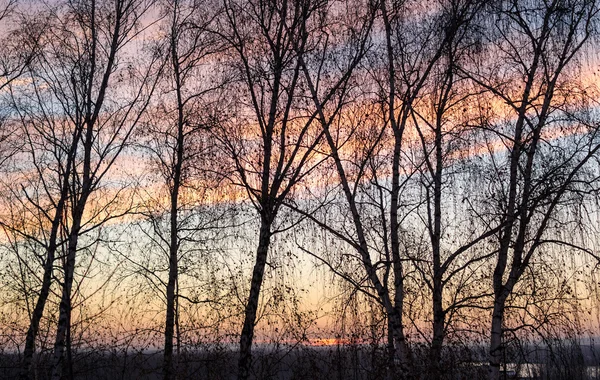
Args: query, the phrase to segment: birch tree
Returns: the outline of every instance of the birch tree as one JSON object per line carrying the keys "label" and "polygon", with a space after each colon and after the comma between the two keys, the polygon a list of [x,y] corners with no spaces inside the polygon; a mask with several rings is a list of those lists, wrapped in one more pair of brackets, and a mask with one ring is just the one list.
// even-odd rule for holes
{"label": "birch tree", "polygon": [[[197,261],[200,252],[213,250],[218,237],[223,237],[227,226],[227,211],[217,204],[210,205],[211,200],[217,201],[220,176],[213,173],[213,160],[216,152],[209,130],[217,123],[222,88],[227,80],[217,63],[223,44],[211,30],[219,11],[220,4],[209,1],[177,1],[164,3],[165,22],[163,28],[166,39],[159,44],[159,49],[165,52],[166,67],[152,107],[147,113],[137,139],[141,149],[150,153],[151,168],[158,173],[163,185],[161,189],[154,186],[142,194],[145,206],[141,212],[150,225],[150,229],[142,227],[142,231],[152,243],[149,248],[163,252],[167,258],[167,281],[161,279],[162,263],[151,267],[136,263],[152,281],[161,285],[166,307],[164,330],[164,346],[163,379],[168,380],[177,375],[174,346],[178,356],[181,352],[179,314],[180,302],[202,303],[207,302],[180,290],[181,262]],[[166,198],[168,205],[163,205]]]}
{"label": "birch tree", "polygon": [[[598,120],[588,117],[585,85],[578,71],[579,63],[597,23],[599,9],[596,1],[508,2],[495,3],[491,8],[493,23],[485,33],[483,54],[493,56],[493,60],[478,55],[477,67],[473,66],[467,76],[489,93],[496,105],[481,126],[488,136],[488,157],[493,175],[493,189],[488,195],[490,209],[494,211],[502,227],[497,236],[493,277],[493,309],[491,318],[489,355],[491,379],[499,379],[503,348],[503,334],[506,322],[505,318],[513,290],[531,263],[550,245],[572,245],[570,237],[559,233],[561,225],[568,222],[560,215],[575,203],[579,197],[593,182],[594,176],[591,167],[598,156]],[[592,253],[582,246],[584,252]]]}
{"label": "birch tree", "polygon": [[[25,207],[34,211],[40,219],[42,237],[46,237],[45,227],[49,224],[47,240],[37,240],[46,252],[41,289],[34,308],[26,341],[22,377],[28,378],[38,330],[54,277],[54,267],[59,249],[64,250],[60,258],[62,273],[60,284],[61,292],[53,362],[53,378],[72,377],[71,343],[70,339],[72,300],[77,255],[82,249],[78,244],[81,236],[96,231],[108,221],[117,218],[129,210],[120,202],[124,190],[117,188],[109,191],[103,184],[147,105],[156,82],[155,58],[151,56],[139,69],[122,63],[126,58],[124,47],[144,29],[140,27],[140,19],[149,7],[149,3],[121,1],[98,3],[66,2],[53,5],[49,12],[32,15],[48,20],[39,43],[41,50],[27,68],[29,84],[26,88],[13,88],[13,98],[29,148],[25,153],[30,155],[32,166],[23,170],[34,174],[21,185],[21,198]],[[6,226],[14,231],[16,226]],[[31,235],[24,235],[29,238],[38,238]]]}
{"label": "birch tree", "polygon": [[230,122],[223,125],[217,136],[224,152],[232,160],[231,170],[225,170],[233,184],[241,186],[260,219],[257,250],[247,301],[245,305],[244,320],[240,338],[240,353],[238,375],[240,379],[249,378],[251,369],[251,349],[254,333],[260,292],[267,264],[269,248],[273,235],[289,228],[284,221],[278,221],[277,217],[285,200],[292,196],[294,189],[320,162],[314,148],[319,145],[322,133],[314,126],[315,113],[306,107],[303,101],[304,92],[302,83],[300,57],[306,50],[307,24],[310,19],[319,15],[327,9],[327,2],[303,1],[299,2],[258,0],[249,2],[226,1],[222,23],[220,30],[232,53],[229,60],[239,79],[231,94],[237,93],[236,99],[238,104]]}
{"label": "birch tree", "polygon": [[[448,91],[453,86],[445,82],[435,82],[441,68],[455,57],[449,57],[457,47],[462,45],[472,19],[479,13],[479,2],[442,2],[429,14],[417,3],[407,2],[399,4],[382,1],[379,5],[380,22],[378,31],[384,38],[381,44],[375,45],[364,64],[364,70],[371,82],[360,83],[367,95],[360,99],[354,109],[345,109],[336,120],[323,111],[319,115],[339,183],[341,197],[346,204],[342,212],[348,221],[337,221],[329,210],[325,219],[314,218],[319,208],[330,209],[326,203],[337,204],[331,197],[314,210],[304,213],[309,218],[357,251],[357,260],[362,267],[364,278],[358,279],[352,274],[335,270],[344,280],[353,282],[357,288],[378,300],[387,318],[388,334],[389,376],[394,377],[395,362],[400,365],[400,376],[412,376],[413,356],[405,335],[404,309],[405,287],[405,264],[412,258],[409,254],[410,238],[404,231],[410,230],[411,216],[421,203],[428,201],[415,198],[412,177],[426,161],[422,155],[415,156],[415,149],[419,144],[417,133],[420,123],[417,110],[438,93],[443,98],[443,90],[434,91],[434,83],[439,84]],[[433,259],[437,266],[434,307],[434,339],[432,343],[430,362],[438,366],[443,339],[442,280],[441,258],[434,220],[440,223],[441,213],[438,208],[435,218],[431,213]],[[316,89],[308,80],[316,104],[319,98]],[[466,248],[460,249],[448,258],[450,262]],[[438,185],[437,199],[441,201],[441,178]],[[439,165],[439,176],[445,162]],[[438,167],[430,162],[430,168]]]}

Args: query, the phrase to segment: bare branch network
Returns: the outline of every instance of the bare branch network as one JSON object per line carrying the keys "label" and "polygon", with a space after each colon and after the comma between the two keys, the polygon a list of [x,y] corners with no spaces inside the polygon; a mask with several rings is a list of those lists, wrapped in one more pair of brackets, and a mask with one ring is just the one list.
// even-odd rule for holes
{"label": "bare branch network", "polygon": [[600,330],[600,112],[599,1],[593,0],[37,0],[0,0],[0,366],[6,378],[63,380],[120,378],[207,379],[452,379],[477,378],[600,379],[600,347],[594,341]]}

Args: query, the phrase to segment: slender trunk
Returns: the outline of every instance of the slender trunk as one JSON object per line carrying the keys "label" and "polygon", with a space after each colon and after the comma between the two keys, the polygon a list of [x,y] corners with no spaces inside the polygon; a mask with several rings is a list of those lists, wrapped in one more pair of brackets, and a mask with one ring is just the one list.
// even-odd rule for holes
{"label": "slender trunk", "polygon": [[170,226],[169,268],[169,274],[166,292],[166,310],[165,331],[164,336],[165,340],[164,347],[163,378],[167,380],[171,379],[174,372],[173,354],[174,340],[175,321],[177,317],[176,312],[176,306],[177,302],[176,295],[176,290],[178,279],[178,253],[179,249],[178,232],[178,196],[180,185],[183,133],[180,133],[179,146],[177,154],[178,161],[175,167],[175,175],[171,197]]}
{"label": "slender trunk", "polygon": [[30,368],[32,363],[33,356],[35,349],[35,341],[39,329],[39,325],[42,318],[46,302],[49,295],[52,279],[53,267],[56,250],[56,238],[54,238],[47,250],[41,289],[33,312],[31,318],[29,327],[27,332],[20,378],[23,380],[29,379]]}
{"label": "slender trunk", "polygon": [[406,121],[407,113],[403,113],[399,123],[396,117],[396,74],[394,58],[395,54],[392,39],[392,26],[389,18],[386,0],[380,3],[385,29],[389,84],[388,102],[390,123],[394,134],[394,151],[392,163],[392,182],[390,212],[390,238],[394,277],[394,296],[393,315],[388,314],[388,319],[392,321],[393,332],[395,343],[395,355],[394,360],[400,362],[401,373],[407,373],[412,368],[412,356],[406,340],[403,327],[404,295],[404,279],[403,266],[400,254],[399,223],[398,213],[400,190],[400,162],[403,134]]}
{"label": "slender trunk", "polygon": [[443,276],[444,272],[441,263],[441,248],[442,208],[443,151],[443,136],[442,132],[443,122],[443,115],[452,85],[452,69],[448,70],[448,84],[444,90],[441,98],[436,120],[435,139],[435,169],[431,168],[433,176],[434,194],[433,227],[431,237],[433,260],[433,286],[432,293],[433,331],[432,344],[430,350],[430,365],[432,373],[432,379],[437,380],[442,377],[442,369],[440,364],[444,335],[445,313],[443,307]]}
{"label": "slender trunk", "polygon": [[441,356],[442,348],[443,346],[444,336],[445,314],[442,307],[442,290],[443,290],[440,278],[434,278],[433,301],[433,336],[430,351],[430,357],[431,379],[442,379]]}
{"label": "slender trunk", "polygon": [[[402,305],[401,295],[395,294],[394,305],[388,287],[382,283],[373,264],[370,256],[369,249],[361,219],[356,202],[353,195],[334,141],[328,129],[328,125],[323,124],[327,141],[332,150],[332,155],[340,177],[343,190],[351,211],[359,243],[359,252],[362,258],[362,263],[370,282],[374,287],[387,315],[392,329],[394,342],[394,361],[399,363],[401,377],[408,373],[410,369],[412,360],[409,348],[405,338],[402,320],[401,307],[396,307]],[[400,290],[404,289],[400,286],[402,279],[402,275],[397,273],[400,266],[395,266],[395,286]],[[321,109],[321,120],[325,120]],[[400,264],[399,258],[397,263]]]}
{"label": "slender trunk", "polygon": [[[318,118],[323,128],[323,132],[331,151],[331,155],[334,161],[340,180],[341,185],[351,213],[357,236],[358,244],[363,266],[370,282],[375,289],[388,317],[393,335],[394,345],[394,360],[399,362],[402,376],[408,372],[411,362],[411,357],[408,345],[405,338],[402,321],[403,288],[402,283],[403,278],[401,268],[401,261],[399,257],[399,248],[394,261],[395,285],[400,292],[396,292],[393,304],[387,284],[382,283],[372,262],[367,241],[355,197],[350,187],[350,182],[347,177],[335,140],[329,130],[329,124],[317,95],[316,90],[305,63],[301,60],[302,68],[306,77],[313,101],[317,109]],[[396,225],[391,226],[398,229],[396,216]],[[397,207],[392,207],[392,210],[397,210]]]}
{"label": "slender trunk", "polygon": [[505,306],[505,298],[501,296],[496,296],[495,298],[492,316],[491,330],[489,352],[489,380],[500,380],[500,369],[503,350],[502,342],[503,328],[502,330]]}
{"label": "slender trunk", "polygon": [[173,354],[173,343],[174,337],[176,293],[175,291],[178,274],[178,245],[177,222],[177,196],[179,185],[178,180],[174,187],[172,198],[171,221],[170,251],[169,254],[169,275],[166,292],[166,299],[167,303],[166,308],[165,333],[163,372],[163,378],[167,380],[171,379],[174,373]]}
{"label": "slender trunk", "polygon": [[[171,192],[170,225],[169,262],[169,275],[166,293],[167,300],[166,311],[163,374],[164,380],[170,380],[174,374],[173,353],[173,346],[176,315],[176,289],[178,281],[178,253],[179,249],[178,228],[178,199],[181,183],[184,147],[184,108],[181,91],[182,87],[179,60],[177,49],[178,37],[176,28],[174,23],[171,35],[171,43],[170,50],[176,88],[178,116],[177,123],[177,139]],[[177,19],[178,5],[176,1],[174,9],[173,22],[175,23]]]}
{"label": "slender trunk", "polygon": [[163,369],[163,377],[165,380],[178,377],[176,375],[176,362],[173,357],[174,349],[174,339],[176,342],[176,355],[180,354],[179,312],[178,287],[178,254],[176,250],[170,257],[170,263],[169,278],[167,286],[167,306],[165,326],[165,335]]}
{"label": "slender trunk", "polygon": [[44,271],[40,293],[35,306],[27,333],[22,367],[20,377],[23,380],[29,379],[32,360],[35,349],[35,340],[38,334],[39,326],[50,291],[52,279],[54,263],[56,255],[58,234],[65,207],[69,187],[69,179],[73,165],[73,161],[81,131],[76,129],[73,137],[63,178],[60,197],[57,203],[56,211],[52,222],[44,267]]}
{"label": "slender trunk", "polygon": [[255,265],[253,271],[251,283],[250,292],[245,310],[245,318],[240,339],[240,352],[238,374],[238,379],[243,380],[248,379],[252,363],[251,350],[260,291],[263,280],[271,234],[271,224],[263,217],[261,220],[261,225]]}
{"label": "slender trunk", "polygon": [[72,224],[68,239],[68,245],[66,262],[64,264],[64,282],[62,288],[61,300],[59,306],[59,316],[53,356],[52,375],[52,380],[58,380],[63,378],[63,369],[67,368],[67,376],[72,376],[72,364],[69,359],[73,356],[70,352],[67,356],[67,363],[64,363],[65,352],[65,348],[71,344],[70,340],[71,316],[72,307],[71,298],[79,236],[86,203],[91,190],[90,172],[91,142],[92,129],[91,124],[88,124],[86,136],[86,140],[84,158],[84,166],[81,195],[72,212]]}
{"label": "slender trunk", "polygon": [[67,375],[70,376],[72,372],[72,363],[68,362],[72,354],[67,355],[67,363],[64,363],[65,353],[65,348],[71,344],[66,340],[70,338],[71,318],[72,304],[71,299],[78,244],[79,234],[87,200],[91,191],[90,170],[90,165],[92,134],[92,124],[88,124],[87,128],[84,155],[84,164],[83,177],[80,197],[77,201],[75,207],[72,211],[72,223],[68,238],[67,257],[63,267],[64,269],[64,281],[62,288],[61,300],[59,306],[59,315],[54,349],[52,369],[52,380],[59,380],[63,378],[63,370],[67,368]]}
{"label": "slender trunk", "polygon": [[176,281],[175,298],[175,328],[176,354],[179,356],[181,353],[181,341],[180,320],[180,315],[179,308],[180,304],[179,295],[179,285],[178,281]]}
{"label": "slender trunk", "polygon": [[174,371],[173,358],[173,348],[175,317],[175,280],[178,274],[177,251],[175,247],[170,248],[169,271],[169,277],[167,287],[167,297],[165,329],[164,338],[165,336],[164,349],[163,376],[165,380],[171,379]]}
{"label": "slender trunk", "polygon": [[59,316],[54,349],[52,371],[52,380],[59,380],[63,378],[63,370],[70,367],[72,363],[65,363],[65,348],[67,344],[67,332],[70,327],[72,306],[71,301],[72,290],[77,249],[81,219],[84,211],[79,207],[74,216],[73,223],[69,237],[67,256],[64,266],[65,275],[59,307]]}
{"label": "slender trunk", "polygon": [[[402,132],[394,128],[394,132],[396,136],[396,141],[394,151],[392,173],[392,184],[390,214],[390,232],[394,279],[394,294],[393,315],[388,316],[392,321],[395,343],[396,356],[399,360],[401,365],[401,369],[404,373],[409,370],[411,365],[412,360],[410,351],[406,341],[403,327],[404,285],[404,281],[403,266],[400,254],[399,223],[398,218],[398,214],[400,186],[400,159]],[[394,110],[391,110],[392,115]]]}

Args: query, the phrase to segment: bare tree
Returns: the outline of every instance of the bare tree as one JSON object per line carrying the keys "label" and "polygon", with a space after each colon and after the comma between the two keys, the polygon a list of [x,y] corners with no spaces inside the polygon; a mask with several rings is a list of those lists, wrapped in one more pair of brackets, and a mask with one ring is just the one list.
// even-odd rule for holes
{"label": "bare tree", "polygon": [[[412,357],[404,332],[405,262],[412,257],[408,254],[411,243],[402,234],[410,228],[411,216],[420,204],[437,199],[438,207],[429,220],[436,281],[428,281],[434,294],[434,338],[432,342],[430,362],[438,366],[444,333],[445,313],[442,307],[443,276],[453,260],[471,246],[461,247],[448,257],[446,263],[441,263],[440,238],[442,169],[448,159],[438,148],[438,162],[428,164],[431,172],[437,179],[437,193],[424,200],[414,199],[409,185],[412,177],[429,158],[429,147],[419,159],[414,156],[415,149],[420,145],[417,134],[421,121],[417,110],[430,100],[439,110],[437,144],[441,150],[443,142],[440,138],[444,128],[442,119],[453,83],[453,55],[469,34],[471,20],[477,15],[481,7],[479,2],[444,2],[433,12],[426,16],[416,3],[390,4],[384,1],[379,4],[381,14],[383,43],[372,49],[372,54],[366,62],[366,69],[372,81],[373,90],[365,83],[364,90],[374,91],[377,97],[373,98],[369,93],[352,109],[340,113],[338,124],[346,123],[345,129],[331,130],[332,121],[322,112],[320,118],[339,180],[343,198],[347,204],[351,227],[341,224],[327,213],[329,221],[317,220],[312,216],[318,209],[304,214],[358,251],[366,279],[373,290],[372,297],[378,299],[388,319],[388,348],[390,372],[391,377],[395,361],[400,364],[401,373],[405,375],[411,371]],[[353,279],[353,274],[339,272],[342,278],[352,281],[362,291],[372,291],[361,285],[364,280]],[[320,208],[333,201],[331,197],[321,204]],[[318,99],[315,89],[310,82],[314,99]],[[435,91],[434,86],[440,83],[444,87]],[[375,122],[373,114],[381,116]],[[353,228],[350,235],[345,228]],[[402,227],[402,220],[408,225]]]}
{"label": "bare tree", "polygon": [[[599,9],[596,1],[561,1],[524,3],[509,1],[492,5],[493,25],[486,29],[483,55],[493,54],[493,62],[486,58],[475,62],[467,76],[488,92],[496,104],[481,127],[488,136],[489,163],[496,178],[493,182],[493,190],[488,196],[490,208],[502,226],[498,236],[493,283],[494,300],[490,333],[490,378],[499,379],[503,348],[503,336],[506,311],[515,287],[536,256],[549,244],[570,245],[570,238],[556,233],[562,224],[560,213],[577,199],[580,194],[591,184],[587,168],[595,161],[600,148],[597,135],[598,121],[584,117],[586,93],[577,91],[577,64],[597,21]],[[506,153],[500,153],[498,146],[506,146]]]}
{"label": "bare tree", "polygon": [[322,135],[313,123],[315,114],[306,108],[303,102],[300,56],[305,52],[308,20],[326,9],[326,3],[309,1],[298,2],[257,0],[250,2],[226,1],[221,33],[233,52],[231,62],[239,77],[239,84],[232,89],[239,92],[236,98],[239,103],[230,123],[222,127],[222,132],[217,134],[223,149],[233,162],[233,168],[229,176],[233,183],[243,188],[249,200],[260,216],[258,243],[249,294],[245,308],[244,321],[240,339],[239,378],[246,379],[251,374],[251,347],[254,334],[260,291],[264,276],[272,236],[278,232],[290,228],[280,222],[277,229],[277,216],[283,203],[292,195],[294,187],[318,164],[319,159],[315,152]]}
{"label": "bare tree", "polygon": [[[22,27],[18,29],[12,29],[8,27],[17,5],[16,1],[10,0],[0,5],[0,20],[7,25],[1,40],[5,48],[0,59],[0,92],[10,92],[14,81],[23,75],[35,55],[40,38],[40,34],[44,27],[43,22],[22,22]],[[9,99],[6,106],[1,108],[0,125],[3,129],[0,133],[0,166],[23,149],[24,144],[15,131],[17,129],[11,121],[9,126],[10,115],[15,113]],[[42,301],[37,304],[33,312],[32,321],[27,336],[26,346],[24,352],[26,361],[31,358],[35,336],[37,332],[43,308],[49,289],[50,276],[44,276],[41,294]],[[5,232],[15,238],[20,238],[20,233],[12,229],[6,228],[5,221],[1,221]],[[47,247],[49,257],[53,260],[56,243],[50,243]],[[54,216],[51,230],[57,231],[59,220]],[[50,241],[56,241],[56,233],[51,232]],[[16,124],[18,124],[19,112],[17,112]],[[18,225],[22,225],[19,221]]]}
{"label": "bare tree", "polygon": [[[75,107],[63,110],[69,113],[76,130],[81,130],[81,138],[76,142],[80,152],[75,163],[70,181],[70,214],[67,218],[67,256],[63,263],[64,274],[56,339],[54,349],[53,378],[62,378],[63,364],[70,372],[67,377],[72,378],[72,363],[70,351],[71,301],[79,237],[84,233],[101,225],[110,219],[118,217],[120,213],[114,213],[105,217],[101,211],[85,220],[86,207],[92,194],[99,188],[118,156],[128,144],[128,140],[150,101],[151,95],[157,83],[153,61],[157,59],[150,56],[150,63],[137,72],[131,66],[118,74],[129,75],[131,96],[122,100],[115,96],[107,98],[107,93],[117,90],[110,78],[117,71],[124,68],[118,66],[117,55],[132,38],[139,33],[140,19],[151,4],[140,1],[122,1],[109,2],[115,9],[105,10],[93,1],[86,13],[80,14],[80,8],[73,9],[82,33],[90,37],[84,41],[83,59],[89,61],[82,67],[74,67],[75,71],[71,76],[73,87],[69,95]],[[63,363],[65,346],[67,350],[67,361]],[[97,30],[106,30],[106,37],[99,34]],[[116,79],[123,81],[123,77]],[[114,199],[119,196],[118,191]]]}
{"label": "bare tree", "polygon": [[[33,164],[34,184],[26,179],[21,188],[24,206],[35,211],[43,225],[50,223],[47,242],[39,241],[46,252],[41,289],[32,316],[25,349],[22,377],[28,378],[38,328],[51,287],[57,250],[64,245],[64,254],[61,258],[62,264],[61,298],[54,350],[53,378],[62,378],[64,365],[68,369],[66,376],[72,378],[72,368],[70,338],[73,287],[79,238],[126,212],[115,207],[122,194],[121,190],[107,191],[101,185],[119,155],[125,148],[133,129],[147,105],[156,82],[154,56],[139,69],[118,64],[125,56],[123,47],[140,33],[140,19],[150,5],[142,2],[116,1],[104,3],[79,3],[67,2],[55,5],[50,12],[33,15],[47,20],[40,42],[41,50],[27,68],[29,86],[12,87],[14,104],[19,114]],[[64,359],[65,347],[67,354],[66,364]],[[15,226],[5,226],[15,230]]]}
{"label": "bare tree", "polygon": [[[596,0],[440,0],[435,2],[375,0],[81,0],[37,1],[23,13],[13,0],[0,4],[1,40],[9,44],[0,54],[0,251],[2,255],[0,321],[9,321],[1,341],[23,350],[20,376],[26,380],[48,369],[54,379],[75,378],[82,356],[117,362],[123,378],[140,362],[172,380],[196,365],[196,357],[222,374],[233,371],[229,362],[238,356],[238,379],[272,377],[285,366],[292,371],[311,365],[318,352],[302,345],[321,332],[324,342],[337,345],[328,374],[397,378],[443,378],[455,361],[476,362],[472,342],[489,339],[489,376],[498,380],[503,364],[527,357],[527,340],[540,337],[552,357],[582,358],[576,347],[562,348],[552,340],[581,327],[582,293],[586,260],[600,260],[594,248],[598,210],[600,147],[597,84],[584,77],[583,67],[596,50],[591,41],[597,30],[600,7]],[[295,271],[304,271],[305,258],[328,271],[325,288],[336,290],[327,319],[336,326],[325,332],[315,324],[323,309],[304,311]],[[256,337],[269,339],[273,346],[252,356]],[[487,367],[466,364],[458,369],[461,375],[488,371]],[[226,349],[228,343],[239,338],[239,351]],[[582,362],[570,374],[582,375]]]}
{"label": "bare tree", "polygon": [[[439,24],[441,29],[436,34],[441,38],[439,59],[432,68],[431,77],[425,84],[424,95],[411,106],[410,117],[422,151],[418,156],[417,165],[422,162],[417,179],[421,188],[423,215],[409,219],[412,225],[406,229],[415,230],[419,219],[424,224],[428,241],[426,250],[430,250],[432,256],[415,253],[409,254],[415,268],[431,293],[432,334],[430,339],[429,370],[432,378],[441,378],[443,374],[442,353],[443,343],[461,309],[481,308],[481,298],[486,293],[473,293],[472,289],[478,280],[477,266],[489,259],[490,255],[485,249],[485,243],[500,230],[501,225],[482,223],[478,226],[468,222],[479,213],[467,199],[471,197],[465,184],[476,163],[472,161],[476,153],[470,133],[470,125],[478,122],[477,116],[466,111],[470,108],[469,103],[478,94],[458,72],[460,62],[470,57],[477,48],[479,42],[473,30],[474,23],[485,17],[483,13],[483,2],[467,1],[450,1],[442,6]],[[461,211],[456,204],[466,205]],[[413,237],[419,235],[417,228]]]}
{"label": "bare tree", "polygon": [[214,245],[218,236],[224,237],[227,210],[216,205],[207,206],[208,198],[214,196],[219,185],[220,176],[211,174],[215,150],[208,131],[216,123],[219,92],[226,80],[224,74],[218,71],[217,61],[223,45],[210,30],[219,12],[219,5],[210,1],[178,1],[164,4],[166,24],[164,47],[169,68],[165,70],[164,91],[157,95],[156,105],[148,113],[144,129],[140,134],[141,148],[151,152],[151,158],[167,189],[168,212],[161,206],[163,193],[155,188],[150,190],[156,194],[141,195],[152,200],[143,211],[152,227],[150,231],[142,230],[155,244],[154,249],[164,250],[168,258],[168,277],[166,282],[159,278],[159,270],[148,268],[147,274],[164,286],[166,303],[166,318],[164,327],[164,352],[163,375],[165,380],[175,376],[174,337],[177,336],[177,354],[180,354],[179,303],[181,299],[194,303],[207,302],[180,293],[180,262],[193,253],[210,250],[209,241]]}
{"label": "bare tree", "polygon": [[[416,169],[423,165],[432,177],[423,183],[425,189],[426,223],[431,245],[431,280],[424,279],[431,291],[433,323],[430,353],[430,368],[433,379],[441,376],[441,350],[445,333],[446,311],[443,306],[443,290],[445,282],[444,275],[455,259],[474,243],[459,248],[444,259],[442,244],[442,201],[443,171],[448,159],[448,153],[444,152],[444,136],[453,132],[447,130],[444,114],[466,95],[455,90],[454,63],[469,45],[469,36],[473,19],[477,17],[481,8],[481,1],[449,1],[440,3],[433,17],[427,18],[420,13],[422,27],[418,27],[419,35],[400,34],[402,30],[417,29],[415,23],[393,5],[389,10],[386,2],[382,2],[382,14],[386,37],[388,93],[384,101],[389,123],[393,133],[393,150],[391,170],[389,225],[389,241],[394,269],[395,308],[401,317],[403,310],[403,273],[400,253],[402,244],[399,212],[403,201],[400,197],[403,189],[401,155],[416,147],[404,134],[416,132],[423,147],[423,156],[412,164]],[[424,133],[421,129],[422,115],[418,113],[423,103],[432,105],[433,114],[428,125],[428,131]],[[430,151],[425,140],[430,131],[434,146]],[[403,219],[410,218],[410,211]]]}
{"label": "bare tree", "polygon": [[[62,243],[60,233],[61,223],[63,219],[69,191],[68,185],[74,163],[76,141],[80,136],[78,132],[69,133],[60,127],[54,128],[56,134],[45,128],[43,121],[33,117],[29,118],[26,111],[28,108],[20,101],[15,101],[15,106],[22,121],[22,129],[26,147],[24,151],[30,154],[33,164],[34,176],[26,176],[19,181],[21,188],[13,188],[14,199],[18,200],[23,211],[10,214],[19,216],[2,221],[5,231],[9,231],[15,235],[15,239],[24,238],[35,242],[45,251],[42,260],[43,272],[40,289],[33,310],[31,310],[29,327],[27,332],[23,358],[23,365],[22,378],[28,378],[32,359],[35,348],[35,341],[53,280],[53,272],[56,255],[59,248]],[[21,214],[40,222],[40,227],[24,229],[28,219],[20,218]],[[56,136],[60,133],[67,140],[70,136],[72,140],[64,145],[55,144]],[[39,95],[34,92],[28,94],[33,98],[44,99],[44,95]],[[59,158],[59,164],[54,169],[52,157]],[[57,178],[51,178],[46,174],[53,171],[58,174]],[[45,232],[44,228],[49,223],[50,227]]]}

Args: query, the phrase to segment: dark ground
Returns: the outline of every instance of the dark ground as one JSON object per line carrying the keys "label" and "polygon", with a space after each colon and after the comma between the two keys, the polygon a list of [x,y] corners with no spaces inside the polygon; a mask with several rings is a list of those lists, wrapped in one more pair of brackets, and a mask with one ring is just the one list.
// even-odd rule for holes
{"label": "dark ground", "polygon": [[[384,379],[386,375],[385,357],[382,349],[364,346],[297,347],[291,351],[289,347],[254,349],[254,378],[280,380],[371,380]],[[511,363],[508,369],[516,369],[514,376],[508,370],[507,379],[526,378],[557,380],[577,380],[600,379],[600,346],[563,344],[544,349],[522,346],[519,351],[526,352],[525,359],[518,352],[508,353],[507,362]],[[122,351],[100,353],[96,351],[79,351],[74,353],[73,376],[79,380],[108,380],[161,379],[162,354],[158,352],[131,351],[126,354]],[[229,348],[215,348],[184,352],[177,356],[177,379],[214,380],[227,380],[235,378],[237,365],[237,353]],[[447,349],[443,366],[446,380],[463,379],[473,380],[486,378],[487,368],[481,364],[484,360],[482,348],[463,348]],[[0,359],[0,379],[16,379],[18,373],[20,357],[15,354],[1,354]],[[36,380],[49,379],[50,354],[37,355],[34,376]],[[425,355],[415,354],[416,372],[411,378],[427,379],[427,360]],[[524,370],[518,371],[519,363],[528,363],[529,373],[532,377],[526,377]]]}

